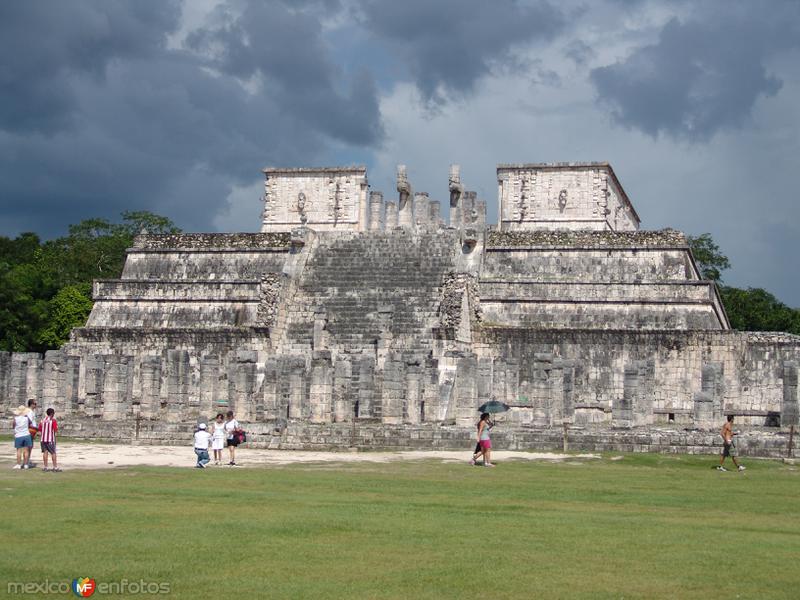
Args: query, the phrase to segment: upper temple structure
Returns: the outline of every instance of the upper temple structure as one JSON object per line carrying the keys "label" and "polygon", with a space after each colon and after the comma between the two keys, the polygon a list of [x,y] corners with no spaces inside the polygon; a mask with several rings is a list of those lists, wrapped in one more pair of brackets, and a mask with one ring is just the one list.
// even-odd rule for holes
{"label": "upper temple structure", "polygon": [[121,278],[94,282],[94,307],[85,326],[74,330],[66,346],[46,354],[0,353],[0,408],[7,413],[30,397],[57,409],[68,432],[86,437],[181,441],[196,423],[224,410],[233,410],[256,444],[277,448],[406,447],[468,447],[479,405],[492,398],[509,404],[494,437],[505,448],[575,448],[704,452],[718,443],[713,431],[728,413],[749,430],[739,443],[755,454],[786,454],[786,428],[798,423],[798,372],[800,338],[787,334],[732,331],[714,282],[703,281],[684,234],[674,230],[641,230],[639,215],[608,163],[505,164],[498,166],[497,225],[487,225],[487,202],[468,189],[456,164],[436,196],[413,189],[413,173],[398,165],[396,189],[371,192],[365,167],[266,168],[260,233],[140,235],[129,250]]}

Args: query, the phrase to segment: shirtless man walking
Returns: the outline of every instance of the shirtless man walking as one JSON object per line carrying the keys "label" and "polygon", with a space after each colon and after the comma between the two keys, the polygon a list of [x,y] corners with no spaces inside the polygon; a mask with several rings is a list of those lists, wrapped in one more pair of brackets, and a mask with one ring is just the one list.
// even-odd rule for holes
{"label": "shirtless man walking", "polygon": [[734,433],[732,427],[734,419],[734,415],[728,415],[727,420],[721,431],[721,435],[723,438],[723,448],[718,467],[717,465],[717,470],[722,471],[727,471],[723,464],[726,457],[730,456],[738,471],[743,471],[747,468],[736,461],[736,449],[733,439]]}

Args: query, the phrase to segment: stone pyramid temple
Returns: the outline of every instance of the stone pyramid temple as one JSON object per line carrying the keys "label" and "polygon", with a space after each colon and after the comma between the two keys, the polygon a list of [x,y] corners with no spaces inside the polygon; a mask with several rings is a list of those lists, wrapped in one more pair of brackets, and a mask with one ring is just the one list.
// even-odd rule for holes
{"label": "stone pyramid temple", "polygon": [[253,444],[276,448],[469,448],[481,403],[494,398],[512,407],[499,417],[495,437],[500,448],[566,448],[707,452],[720,442],[715,434],[726,414],[734,414],[746,452],[785,456],[790,426],[798,424],[800,336],[732,331],[714,283],[702,280],[684,234],[674,230],[646,231],[611,166],[606,163],[504,164],[497,167],[499,224],[486,226],[486,203],[463,185],[458,165],[452,166],[443,204],[414,189],[404,166],[398,166],[396,195],[370,191],[365,167],[266,169],[261,233],[152,235],[142,232],[129,250],[121,278],[94,282],[94,307],[85,326],[74,330],[66,346],[46,354],[0,353],[0,401],[6,413],[31,396],[56,409],[68,434],[93,438],[185,443],[195,424],[230,409],[246,426]]}

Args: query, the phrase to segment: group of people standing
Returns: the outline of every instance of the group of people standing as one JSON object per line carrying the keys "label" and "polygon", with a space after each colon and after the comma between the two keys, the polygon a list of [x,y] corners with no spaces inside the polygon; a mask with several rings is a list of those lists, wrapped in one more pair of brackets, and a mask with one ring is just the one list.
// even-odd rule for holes
{"label": "group of people standing", "polygon": [[[16,462],[12,469],[29,469],[36,466],[31,460],[31,455],[33,447],[33,441],[37,434],[41,434],[40,443],[43,459],[42,471],[62,472],[57,463],[56,440],[56,433],[58,429],[58,424],[55,418],[55,412],[53,408],[48,408],[44,419],[37,423],[36,412],[37,404],[35,399],[29,399],[26,406],[21,404],[15,411],[13,419],[14,445],[16,452]],[[52,469],[49,465],[49,459],[52,459]]]}
{"label": "group of people standing", "polygon": [[232,411],[228,411],[227,416],[222,413],[218,413],[211,425],[211,431],[205,423],[200,423],[194,434],[194,450],[197,457],[196,468],[205,468],[211,461],[208,451],[210,445],[214,455],[214,464],[218,466],[222,464],[223,449],[227,446],[230,460],[227,464],[233,467],[238,466],[235,461],[235,450],[241,442],[241,428]]}

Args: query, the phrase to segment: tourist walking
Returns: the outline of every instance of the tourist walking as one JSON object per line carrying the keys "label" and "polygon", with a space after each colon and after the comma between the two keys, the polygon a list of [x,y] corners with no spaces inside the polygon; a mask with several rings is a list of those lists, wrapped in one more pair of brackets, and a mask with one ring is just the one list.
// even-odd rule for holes
{"label": "tourist walking", "polygon": [[717,470],[722,471],[727,471],[723,464],[726,457],[730,456],[738,471],[743,471],[747,468],[736,461],[736,446],[734,440],[734,433],[732,426],[734,419],[734,415],[728,415],[727,420],[723,426],[721,431],[721,435],[723,439],[723,448]]}
{"label": "tourist walking", "polygon": [[239,423],[234,417],[233,411],[227,411],[227,419],[224,424],[224,428],[226,435],[227,445],[230,457],[229,466],[237,466],[235,460],[235,452],[236,448],[239,444],[239,440],[238,433],[240,429]]}
{"label": "tourist walking", "polygon": [[208,453],[209,443],[212,435],[207,431],[207,427],[205,423],[200,423],[194,435],[194,450],[197,457],[197,461],[196,468],[205,468],[206,464],[210,462],[210,458]]}
{"label": "tourist walking", "polygon": [[[48,408],[46,412],[46,416],[39,425],[41,436],[40,442],[43,458],[43,471],[62,472],[58,466],[57,462],[56,441],[56,433],[58,430],[58,425],[55,416],[55,412],[53,408]],[[52,458],[52,471],[48,465],[48,458]]]}
{"label": "tourist walking", "polygon": [[224,416],[222,413],[218,413],[212,426],[212,447],[215,465],[221,465],[223,451],[224,445],[225,447],[226,434],[224,426]]}
{"label": "tourist walking", "polygon": [[28,415],[29,410],[25,405],[20,405],[15,411],[13,420],[14,442],[14,446],[16,450],[16,463],[13,468],[16,469],[30,469],[29,462],[32,445],[32,438],[30,430],[32,427],[31,421]]}
{"label": "tourist walking", "polygon": [[490,414],[485,412],[481,416],[477,426],[477,441],[476,450],[473,454],[470,464],[475,466],[477,457],[483,455],[483,464],[487,467],[492,467],[496,466],[491,461],[491,450],[490,429],[495,425],[490,419]]}

